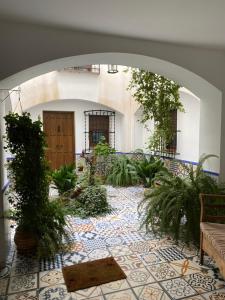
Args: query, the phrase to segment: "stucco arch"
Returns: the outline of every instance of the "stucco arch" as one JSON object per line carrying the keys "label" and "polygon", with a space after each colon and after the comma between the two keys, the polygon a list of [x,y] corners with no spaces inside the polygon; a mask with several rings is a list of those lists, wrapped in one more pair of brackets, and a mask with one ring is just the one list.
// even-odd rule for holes
{"label": "stucco arch", "polygon": [[[116,64],[142,68],[165,76],[177,82],[182,86],[184,86],[193,92],[198,97],[201,99],[200,130],[199,134],[200,138],[199,145],[199,153],[212,153],[220,156],[221,130],[221,118],[222,92],[214,86],[198,75],[180,66],[167,61],[156,58],[143,55],[124,53],[93,53],[62,58],[50,61],[27,69],[5,79],[0,82],[0,88],[12,88],[32,78],[51,71],[61,69],[66,67],[90,64]],[[216,172],[220,172],[220,165],[219,160],[212,159],[206,168]]]}

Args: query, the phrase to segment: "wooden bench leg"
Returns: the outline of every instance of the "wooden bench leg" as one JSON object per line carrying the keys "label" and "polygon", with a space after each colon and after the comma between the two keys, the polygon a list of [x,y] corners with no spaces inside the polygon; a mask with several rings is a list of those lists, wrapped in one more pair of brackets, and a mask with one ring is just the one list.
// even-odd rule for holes
{"label": "wooden bench leg", "polygon": [[203,265],[204,263],[204,252],[201,248],[200,250],[200,264]]}
{"label": "wooden bench leg", "polygon": [[203,234],[201,231],[200,242],[200,264],[203,265],[204,261],[204,257],[203,242]]}

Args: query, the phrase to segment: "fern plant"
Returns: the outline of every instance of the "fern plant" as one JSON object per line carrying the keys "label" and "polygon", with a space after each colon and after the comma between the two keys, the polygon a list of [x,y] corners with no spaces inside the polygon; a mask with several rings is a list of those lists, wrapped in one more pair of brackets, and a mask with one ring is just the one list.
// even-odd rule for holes
{"label": "fern plant", "polygon": [[188,175],[182,178],[173,174],[167,170],[163,170],[156,175],[154,181],[160,182],[160,185],[154,186],[146,192],[143,201],[140,203],[138,208],[139,212],[142,216],[142,226],[146,226],[146,230],[150,229],[161,234],[167,234],[177,241],[181,239],[188,243],[192,242],[197,245],[199,244],[200,230],[200,207],[199,194],[202,193],[215,194],[220,193],[225,193],[224,186],[217,184],[217,182],[203,171],[203,162],[213,155],[208,155],[201,158],[195,171],[192,165],[189,167],[185,166]]}
{"label": "fern plant", "polygon": [[131,162],[129,158],[124,155],[123,155],[119,157],[118,158],[114,163],[111,170],[111,173],[108,175],[107,180],[108,183],[113,185],[114,186],[127,186],[134,185],[138,183],[139,183],[139,178],[135,167]]}

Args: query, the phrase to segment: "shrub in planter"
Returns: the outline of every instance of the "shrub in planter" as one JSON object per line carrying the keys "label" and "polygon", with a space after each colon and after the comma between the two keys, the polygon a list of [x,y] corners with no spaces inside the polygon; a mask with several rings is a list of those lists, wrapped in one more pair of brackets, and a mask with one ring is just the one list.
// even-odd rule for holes
{"label": "shrub in planter", "polygon": [[75,200],[71,200],[68,205],[68,213],[70,214],[77,215],[83,218],[92,216],[92,217],[110,212],[110,208],[107,201],[107,196],[105,187],[98,185],[91,185],[87,187],[86,187]]}
{"label": "shrub in planter", "polygon": [[[6,136],[7,148],[15,158],[9,164],[10,183],[12,192],[9,196],[9,200],[15,212],[14,217],[17,222],[17,227],[15,239],[17,243],[18,250],[25,252],[33,249],[37,247],[40,254],[44,252],[45,255],[51,255],[62,247],[62,238],[67,236],[65,229],[66,222],[60,206],[53,203],[49,203],[48,197],[49,189],[49,170],[46,162],[44,153],[45,145],[45,138],[42,129],[42,123],[38,121],[33,122],[27,112],[20,115],[11,113],[5,116],[6,126]],[[20,249],[21,241],[22,240],[23,247]]]}
{"label": "shrub in planter", "polygon": [[76,184],[77,177],[74,164],[69,164],[71,165],[65,165],[59,168],[59,169],[52,172],[51,176],[56,189],[57,189],[60,195],[74,188]]}
{"label": "shrub in planter", "polygon": [[203,157],[200,161],[195,171],[192,166],[189,167],[185,166],[188,175],[182,178],[164,170],[156,175],[154,180],[161,183],[160,185],[154,186],[146,192],[143,200],[140,204],[138,209],[140,214],[142,217],[142,226],[145,226],[147,230],[152,230],[158,233],[170,235],[173,239],[177,241],[181,239],[188,243],[199,244],[200,230],[200,208],[199,193],[205,193],[210,194],[225,193],[224,186],[219,184],[204,172],[202,166],[204,162],[211,155]]}
{"label": "shrub in planter", "polygon": [[97,156],[109,156],[110,154],[114,154],[116,152],[115,149],[110,146],[106,141],[105,137],[103,135],[100,139],[100,140],[96,146],[94,148],[94,155]]}
{"label": "shrub in planter", "polygon": [[104,182],[107,176],[107,173],[109,168],[111,164],[112,158],[116,152],[115,149],[110,146],[106,141],[104,135],[100,140],[98,144],[96,145],[94,149],[95,161],[96,161],[95,172],[98,176],[100,176],[103,182]]}

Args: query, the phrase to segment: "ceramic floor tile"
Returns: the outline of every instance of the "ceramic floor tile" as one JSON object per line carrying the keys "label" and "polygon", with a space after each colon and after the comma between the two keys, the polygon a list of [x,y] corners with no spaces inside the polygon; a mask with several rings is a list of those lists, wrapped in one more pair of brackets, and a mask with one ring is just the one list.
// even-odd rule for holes
{"label": "ceramic floor tile", "polygon": [[71,297],[70,293],[68,293],[65,285],[55,285],[57,286],[53,286],[42,288],[39,291],[39,300],[70,300],[71,298]]}
{"label": "ceramic floor tile", "polygon": [[134,294],[131,289],[129,289],[127,290],[121,291],[105,295],[105,299],[108,300],[136,300],[136,298]]}
{"label": "ceramic floor tile", "polygon": [[157,250],[158,252],[165,260],[170,261],[182,259],[186,258],[184,254],[176,247],[167,247],[169,248],[159,249]]}
{"label": "ceramic floor tile", "polygon": [[[177,245],[168,237],[161,237],[149,230],[146,234],[145,229],[140,229],[137,211],[137,206],[143,195],[144,189],[139,187],[117,188],[107,186],[108,200],[112,208],[111,214],[94,218],[83,219],[67,215],[67,219],[72,231],[70,235],[70,246],[63,255],[59,253],[52,258],[39,260],[39,275],[34,274],[38,271],[37,261],[34,256],[24,257],[16,253],[13,239],[15,228],[11,230],[9,237],[11,241],[7,261],[9,266],[0,273],[0,300],[37,300],[36,291],[40,300],[59,300],[64,299],[85,300],[131,300],[135,299],[148,300],[167,300],[169,296],[174,300],[178,299],[195,300],[225,300],[225,286],[217,267],[215,263],[206,255],[204,261],[204,266],[199,266],[199,259],[196,255],[197,249],[185,246],[181,242]],[[63,279],[61,270],[63,266],[90,260],[100,259],[109,256],[113,256],[127,275],[127,279],[88,289],[81,290],[73,293],[68,293]],[[27,275],[36,277],[29,279]],[[8,299],[5,293],[9,291]],[[105,295],[101,294],[103,288]],[[64,244],[69,242],[65,239]]]}
{"label": "ceramic floor tile", "polygon": [[31,291],[27,291],[20,293],[12,294],[8,296],[7,300],[38,300],[37,291],[35,290]]}
{"label": "ceramic floor tile", "polygon": [[179,274],[171,267],[169,263],[162,263],[158,264],[155,264],[147,267],[147,268],[156,280],[159,281],[165,280],[177,277],[179,277]]}
{"label": "ceramic floor tile", "polygon": [[37,288],[37,274],[28,274],[20,276],[12,277],[10,279],[8,291],[9,294],[12,293],[20,292],[29,290]]}
{"label": "ceramic floor tile", "polygon": [[23,275],[31,273],[35,273],[39,271],[39,264],[37,260],[26,258],[28,259],[18,260],[14,261],[12,265],[11,272],[11,276],[16,276]]}
{"label": "ceramic floor tile", "polygon": [[9,280],[8,278],[2,278],[4,279],[0,279],[0,296],[7,294],[6,293],[7,288]]}
{"label": "ceramic floor tile", "polygon": [[97,239],[86,241],[83,242],[85,250],[88,251],[90,251],[94,249],[102,248],[106,248],[106,243],[105,245],[104,239],[100,238],[97,238]]}
{"label": "ceramic floor tile", "polygon": [[121,236],[125,242],[125,243],[129,245],[136,242],[140,242],[144,241],[144,239],[138,232],[132,231],[127,234],[125,234],[121,235]]}
{"label": "ceramic floor tile", "polygon": [[199,295],[195,295],[190,297],[185,298],[185,300],[203,300],[205,299],[201,296]]}
{"label": "ceramic floor tile", "polygon": [[170,264],[179,274],[181,276],[187,275],[195,273],[203,272],[205,270],[206,273],[207,271],[207,270],[201,266],[194,262],[190,260],[186,259],[181,259],[183,260],[179,260],[171,261]]}
{"label": "ceramic floor tile", "polygon": [[95,250],[91,250],[88,254],[89,259],[91,260],[95,260],[111,256],[110,252],[106,249],[93,249]]}
{"label": "ceramic floor tile", "polygon": [[129,270],[125,272],[127,276],[127,281],[129,282],[130,286],[135,287],[141,285],[143,285],[151,283],[155,281],[155,280],[152,276],[148,271],[146,268],[141,268],[137,269]]}
{"label": "ceramic floor tile", "polygon": [[176,278],[174,279],[169,280],[165,281],[162,281],[161,284],[163,287],[167,292],[173,299],[181,299],[185,297],[192,296],[197,294],[196,292],[184,279],[180,278]]}
{"label": "ceramic floor tile", "polygon": [[139,242],[136,242],[129,245],[129,247],[133,252],[138,253],[142,253],[149,252],[156,248],[156,247],[158,243],[158,241],[143,241]]}
{"label": "ceramic floor tile", "polygon": [[9,277],[11,272],[11,266],[7,265],[7,266],[0,270],[0,280],[4,278]]}
{"label": "ceramic floor tile", "polygon": [[153,252],[141,254],[139,256],[145,265],[151,265],[160,263],[165,262],[165,259],[160,256],[157,252],[153,251]]}
{"label": "ceramic floor tile", "polygon": [[63,262],[64,266],[69,266],[74,264],[83,262],[87,262],[89,259],[86,252],[82,251],[78,252],[75,252],[67,253],[63,255]]}
{"label": "ceramic floor tile", "polygon": [[114,246],[119,246],[125,244],[125,242],[122,237],[114,236],[116,237],[109,237],[105,238],[105,243],[106,245],[111,247]]}
{"label": "ceramic floor tile", "polygon": [[40,288],[49,286],[54,285],[60,284],[64,284],[64,280],[63,275],[61,269],[59,270],[55,269],[55,270],[46,271],[42,272],[39,273],[39,286]]}
{"label": "ceramic floor tile", "polygon": [[128,246],[124,245],[120,246],[109,247],[110,252],[111,252],[114,257],[119,256],[129,255],[133,253]]}
{"label": "ceramic floor tile", "polygon": [[81,241],[87,241],[96,240],[94,239],[98,238],[98,234],[96,232],[92,231],[86,231],[88,232],[83,232],[79,233],[79,234]]}
{"label": "ceramic floor tile", "polygon": [[[88,299],[93,300],[104,300],[104,297],[102,296],[97,296],[95,297],[89,298],[85,298],[84,300]],[[71,300],[75,299],[73,298],[71,298]]]}
{"label": "ceramic floor tile", "polygon": [[198,253],[199,249],[198,249],[193,246],[187,247],[189,246],[184,245],[183,246],[179,246],[180,251],[187,257],[192,257],[198,255]]}
{"label": "ceramic floor tile", "polygon": [[134,288],[134,291],[137,296],[138,299],[143,300],[168,300],[170,299],[163,289],[156,283],[152,283],[154,284],[149,284],[147,285]]}
{"label": "ceramic floor tile", "polygon": [[96,287],[89,287],[91,288],[84,289],[74,292],[70,293],[71,296],[73,300],[79,300],[88,299],[102,295],[102,293],[100,287],[94,286]]}
{"label": "ceramic floor tile", "polygon": [[76,243],[72,243],[70,246],[70,251],[73,252],[78,252],[84,250],[84,246],[82,242],[74,242]]}
{"label": "ceramic floor tile", "polygon": [[114,292],[126,289],[130,288],[129,287],[129,286],[127,282],[127,280],[123,279],[125,280],[112,281],[114,282],[107,283],[100,286],[103,294],[105,294]]}
{"label": "ceramic floor tile", "polygon": [[40,271],[44,271],[54,269],[59,269],[63,267],[63,258],[62,254],[58,254],[51,258],[41,259],[39,263],[39,269]]}
{"label": "ceramic floor tile", "polygon": [[144,266],[140,259],[137,256],[133,254],[131,255],[115,257],[115,259],[122,269],[125,271],[133,269],[143,268]]}
{"label": "ceramic floor tile", "polygon": [[206,274],[200,273],[195,273],[183,277],[198,293],[203,293],[213,291],[213,290],[225,288],[225,282],[214,278],[213,277]]}
{"label": "ceramic floor tile", "polygon": [[91,220],[87,218],[88,219],[82,219],[78,217],[72,217],[72,219],[74,223],[74,224],[81,225],[88,225],[92,224]]}
{"label": "ceramic floor tile", "polygon": [[207,300],[224,300],[225,298],[225,289],[220,289],[222,290],[218,290],[203,294],[202,295],[203,298]]}
{"label": "ceramic floor tile", "polygon": [[113,230],[113,228],[112,224],[108,221],[103,221],[105,222],[101,221],[103,222],[99,222],[95,224],[96,231],[99,233],[101,233],[101,231]]}
{"label": "ceramic floor tile", "polygon": [[95,228],[93,224],[89,223],[91,224],[76,225],[73,225],[73,229],[74,231],[79,233],[88,232],[94,231]]}
{"label": "ceramic floor tile", "polygon": [[157,236],[152,232],[147,232],[149,233],[144,232],[140,232],[140,234],[143,238],[145,240],[153,240],[157,239]]}

